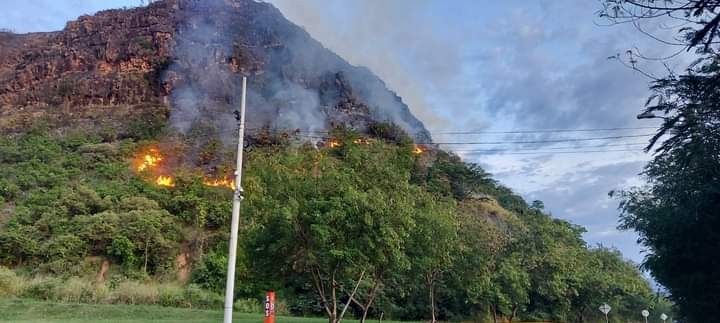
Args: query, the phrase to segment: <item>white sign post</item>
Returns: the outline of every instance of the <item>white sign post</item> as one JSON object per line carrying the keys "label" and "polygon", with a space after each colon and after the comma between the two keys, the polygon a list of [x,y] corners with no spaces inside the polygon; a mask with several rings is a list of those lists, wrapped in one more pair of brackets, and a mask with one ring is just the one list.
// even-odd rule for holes
{"label": "white sign post", "polygon": [[610,312],[611,308],[608,304],[604,304],[600,306],[599,309],[605,316],[606,318],[606,323],[609,323],[608,314]]}
{"label": "white sign post", "polygon": [[646,323],[648,322],[648,317],[650,314],[648,310],[642,310],[641,313],[644,318]]}
{"label": "white sign post", "polygon": [[665,323],[668,317],[665,313],[662,313],[660,316],[660,317],[663,322],[664,323]]}

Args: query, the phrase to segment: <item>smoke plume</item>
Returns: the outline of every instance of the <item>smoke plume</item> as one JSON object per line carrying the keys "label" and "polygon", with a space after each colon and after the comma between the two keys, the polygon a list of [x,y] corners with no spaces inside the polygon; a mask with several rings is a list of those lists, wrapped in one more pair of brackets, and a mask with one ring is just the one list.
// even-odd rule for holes
{"label": "smoke plume", "polygon": [[385,83],[367,69],[353,66],[315,41],[308,33],[285,19],[279,11],[271,5],[250,0],[178,0],[178,28],[173,60],[164,80],[172,86],[172,102],[171,125],[182,134],[199,130],[219,136],[227,143],[231,142],[236,124],[233,112],[239,108],[241,79],[244,74],[249,77],[246,119],[250,134],[258,129],[275,132],[300,130],[306,132],[326,131],[340,122],[363,131],[370,121],[392,122],[400,126],[417,139],[427,142],[430,138],[422,123],[417,120],[399,97],[387,89]]}

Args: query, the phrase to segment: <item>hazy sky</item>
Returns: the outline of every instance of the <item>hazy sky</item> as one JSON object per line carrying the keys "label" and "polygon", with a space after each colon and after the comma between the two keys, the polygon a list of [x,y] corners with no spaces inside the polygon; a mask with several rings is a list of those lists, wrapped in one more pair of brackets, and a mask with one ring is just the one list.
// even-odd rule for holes
{"label": "hazy sky", "polygon": [[[629,26],[606,27],[596,14],[600,2],[596,0],[515,0],[493,1],[459,0],[449,1],[401,0],[271,0],[290,20],[304,27],[312,36],[353,64],[368,66],[408,103],[413,111],[431,131],[436,142],[504,142],[651,134],[652,129],[594,132],[523,134],[446,134],[451,131],[497,131],[552,129],[586,129],[654,126],[655,122],[634,120],[648,94],[648,79],[607,58],[636,46],[646,55],[659,57],[674,50],[652,41]],[[634,232],[617,232],[617,201],[608,198],[608,191],[642,183],[637,176],[649,156],[641,152],[641,145],[625,146],[620,144],[646,142],[645,137],[555,144],[445,145],[470,161],[479,163],[498,179],[530,200],[540,199],[554,216],[585,226],[589,232],[584,236],[590,244],[600,243],[619,248],[625,256],[637,262],[642,261],[641,248],[635,244]],[[0,26],[22,32],[59,30],[67,20],[102,9],[138,5],[140,0],[27,0],[1,2],[0,8],[4,14]],[[650,71],[662,72],[662,66],[650,64],[642,66]],[[646,26],[651,31],[668,34],[667,30]],[[509,149],[512,155],[486,150]],[[566,153],[579,150],[604,152]]]}

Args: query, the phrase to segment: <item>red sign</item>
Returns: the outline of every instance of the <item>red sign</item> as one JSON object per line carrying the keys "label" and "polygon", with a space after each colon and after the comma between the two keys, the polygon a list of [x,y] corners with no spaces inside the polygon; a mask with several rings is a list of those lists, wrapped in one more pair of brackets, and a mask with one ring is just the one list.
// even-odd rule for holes
{"label": "red sign", "polygon": [[264,323],[275,323],[275,295],[274,291],[269,291],[266,293],[264,309],[265,309],[265,316]]}

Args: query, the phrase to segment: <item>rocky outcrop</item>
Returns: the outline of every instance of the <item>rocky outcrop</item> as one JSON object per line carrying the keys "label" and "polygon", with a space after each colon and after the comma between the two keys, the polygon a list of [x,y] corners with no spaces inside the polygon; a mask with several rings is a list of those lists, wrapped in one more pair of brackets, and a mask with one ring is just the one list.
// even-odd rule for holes
{"label": "rocky outcrop", "polygon": [[9,120],[28,110],[46,113],[59,109],[82,110],[97,106],[111,110],[116,106],[170,107],[171,115],[177,112],[180,117],[169,119],[180,124],[186,116],[219,118],[235,109],[239,76],[250,75],[250,88],[248,120],[255,127],[269,126],[273,128],[328,128],[341,123],[362,130],[372,121],[392,121],[420,140],[429,141],[429,134],[397,95],[386,88],[385,84],[367,69],[350,65],[309,36],[304,30],[286,20],[277,9],[268,4],[247,0],[163,0],[144,7],[121,10],[107,10],[69,22],[63,30],[57,32],[24,34],[0,33],[0,120]]}

